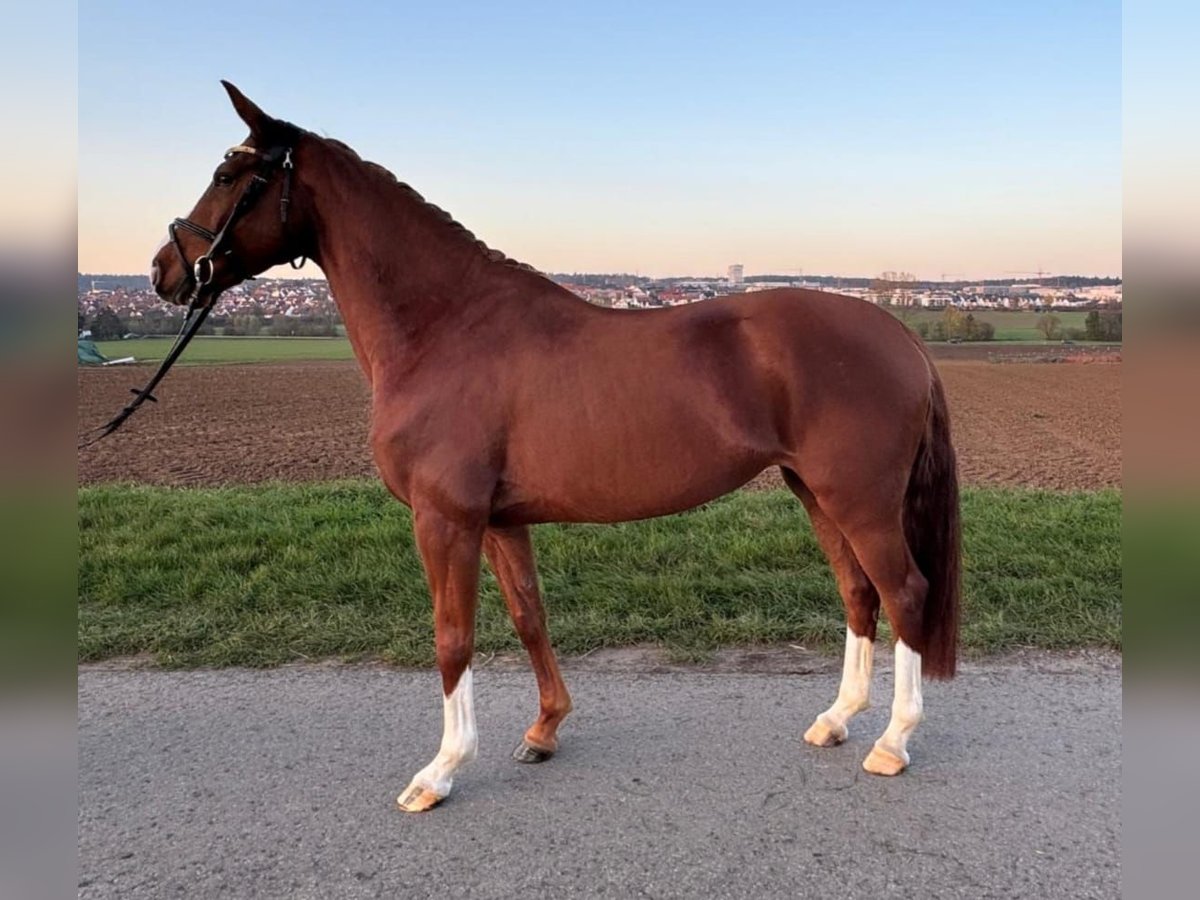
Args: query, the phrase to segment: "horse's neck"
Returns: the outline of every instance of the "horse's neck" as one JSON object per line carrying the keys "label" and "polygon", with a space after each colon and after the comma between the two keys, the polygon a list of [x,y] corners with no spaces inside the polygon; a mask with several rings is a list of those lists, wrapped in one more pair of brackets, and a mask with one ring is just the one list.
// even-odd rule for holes
{"label": "horse's neck", "polygon": [[[502,315],[512,304],[536,304],[557,291],[564,296],[551,298],[561,314],[564,297],[569,308],[575,306],[564,292],[547,282],[532,291],[520,291],[520,281],[530,274],[489,260],[484,249],[413,194],[354,164],[340,159],[318,167],[322,175],[311,184],[316,232],[313,256],[326,275],[360,363],[370,378],[389,365],[410,365],[421,357],[419,345],[435,338],[442,328],[464,328],[470,320],[487,315]],[[509,312],[535,322],[528,306]]]}
{"label": "horse's neck", "polygon": [[467,263],[464,255],[421,228],[420,211],[394,185],[379,185],[378,180],[349,162],[335,157],[321,160],[309,170],[319,174],[305,179],[315,227],[313,257],[326,275],[355,351],[368,374],[394,353],[414,349],[408,345],[424,336],[439,296],[454,279],[454,270]]}

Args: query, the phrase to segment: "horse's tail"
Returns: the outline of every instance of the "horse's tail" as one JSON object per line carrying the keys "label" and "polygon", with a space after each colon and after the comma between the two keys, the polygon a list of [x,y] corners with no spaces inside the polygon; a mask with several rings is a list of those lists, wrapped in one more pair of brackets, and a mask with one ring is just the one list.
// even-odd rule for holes
{"label": "horse's tail", "polygon": [[913,465],[907,490],[904,513],[906,538],[917,565],[928,582],[928,590],[924,605],[921,636],[922,669],[926,677],[948,679],[955,675],[960,611],[960,543],[959,494],[955,451],[951,439],[948,409],[941,379],[930,360],[929,367],[931,375],[930,402],[924,434]]}

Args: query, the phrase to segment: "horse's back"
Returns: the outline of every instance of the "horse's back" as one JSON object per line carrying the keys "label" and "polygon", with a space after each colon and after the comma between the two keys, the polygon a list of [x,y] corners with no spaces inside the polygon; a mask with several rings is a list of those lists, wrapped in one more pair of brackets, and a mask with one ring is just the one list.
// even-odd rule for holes
{"label": "horse's back", "polygon": [[819,291],[783,288],[715,299],[708,310],[695,306],[696,317],[737,320],[740,344],[737,356],[759,371],[760,378],[773,382],[784,381],[790,406],[807,418],[830,406],[862,408],[887,406],[897,412],[913,404],[923,407],[928,398],[930,367],[916,337],[889,312],[858,298]]}
{"label": "horse's back", "polygon": [[[851,298],[811,291],[775,290],[716,299],[689,306],[649,312],[594,311],[575,332],[559,332],[554,346],[522,360],[506,427],[506,467],[500,501],[515,517],[607,521],[661,514],[701,503],[732,490],[768,466],[783,465],[818,476],[830,449],[842,442],[908,443],[909,433],[881,434],[895,414],[907,421],[929,386],[922,356],[902,325],[886,313]],[[813,459],[809,467],[801,457],[808,451]]]}

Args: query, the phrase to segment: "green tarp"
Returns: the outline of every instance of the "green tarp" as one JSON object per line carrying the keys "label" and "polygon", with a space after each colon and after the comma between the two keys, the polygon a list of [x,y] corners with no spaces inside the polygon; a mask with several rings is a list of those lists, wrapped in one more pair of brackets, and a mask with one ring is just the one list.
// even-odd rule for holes
{"label": "green tarp", "polygon": [[109,361],[98,349],[92,341],[84,338],[78,338],[78,364],[83,365],[103,365]]}

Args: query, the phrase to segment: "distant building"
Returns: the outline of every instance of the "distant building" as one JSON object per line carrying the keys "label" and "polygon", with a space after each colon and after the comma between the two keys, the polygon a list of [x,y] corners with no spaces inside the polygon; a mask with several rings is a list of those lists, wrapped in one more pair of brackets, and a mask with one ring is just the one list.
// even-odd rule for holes
{"label": "distant building", "polygon": [[744,279],[744,266],[741,264],[733,264],[728,267],[727,274],[727,279],[730,283],[737,284],[741,284]]}

